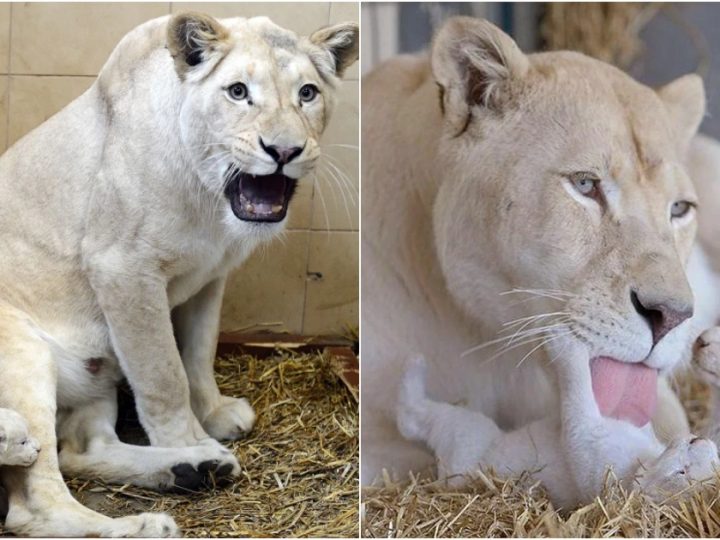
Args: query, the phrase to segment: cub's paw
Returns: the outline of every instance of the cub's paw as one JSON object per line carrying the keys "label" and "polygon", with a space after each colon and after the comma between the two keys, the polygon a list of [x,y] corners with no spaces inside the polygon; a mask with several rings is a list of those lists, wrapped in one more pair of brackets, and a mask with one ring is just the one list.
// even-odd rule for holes
{"label": "cub's paw", "polygon": [[204,488],[212,487],[216,484],[227,482],[240,473],[240,466],[236,457],[227,449],[212,439],[208,440],[199,446],[188,448],[187,461],[182,461],[170,467],[169,481],[165,480],[160,487],[165,490],[179,492],[198,491]]}
{"label": "cub's paw", "polygon": [[720,387],[720,327],[713,327],[703,332],[696,341],[693,351],[693,364],[698,374],[709,384]]}
{"label": "cub's paw", "polygon": [[410,359],[406,366],[406,369],[400,384],[397,405],[396,423],[399,431],[406,439],[423,441],[426,434],[427,411],[425,382],[427,366],[424,358],[420,356]]}
{"label": "cub's paw", "polygon": [[685,490],[694,483],[712,478],[720,467],[720,462],[716,445],[710,440],[691,435],[674,441],[660,456],[640,470],[636,477],[636,481],[642,491],[654,499],[663,499]]}
{"label": "cub's paw", "polygon": [[223,396],[220,405],[203,420],[202,425],[206,432],[212,437],[217,440],[236,440],[241,438],[252,429],[256,418],[254,410],[245,398],[236,398]]}

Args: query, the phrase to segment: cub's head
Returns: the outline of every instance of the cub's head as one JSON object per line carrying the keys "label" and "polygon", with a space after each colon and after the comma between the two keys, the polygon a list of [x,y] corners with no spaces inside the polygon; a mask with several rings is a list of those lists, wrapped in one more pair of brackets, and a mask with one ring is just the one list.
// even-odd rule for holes
{"label": "cub's head", "polygon": [[238,219],[251,222],[280,222],[285,218],[297,181],[312,170],[320,154],[319,139],[332,113],[337,85],[344,70],[358,58],[358,26],[352,23],[345,23],[320,29],[308,37],[301,37],[274,24],[267,18],[216,20],[206,15],[195,13],[183,13],[171,18],[167,30],[167,44],[182,84],[182,105],[180,111],[183,141],[193,160],[201,180],[210,191],[228,200],[228,210]]}
{"label": "cub's head", "polygon": [[[530,325],[536,338],[555,338],[555,344],[571,342],[592,358],[602,356],[626,363],[640,363],[660,369],[674,365],[689,346],[688,318],[693,314],[693,296],[684,271],[696,230],[696,194],[683,166],[683,157],[704,113],[704,91],[699,76],[685,76],[657,90],[643,86],[613,67],[577,53],[559,52],[524,55],[510,37],[484,20],[455,17],[436,36],[432,52],[432,70],[439,88],[444,129],[439,144],[443,182],[434,212],[437,247],[450,291],[469,314],[482,321],[497,317],[495,324],[524,316],[543,315]],[[537,297],[510,295],[498,296],[511,289],[535,289]]]}
{"label": "cub's head", "polygon": [[28,429],[25,419],[21,415],[14,411],[9,409],[0,409],[0,465],[29,466],[35,462],[38,456],[40,449],[39,443],[36,439],[29,436]]}

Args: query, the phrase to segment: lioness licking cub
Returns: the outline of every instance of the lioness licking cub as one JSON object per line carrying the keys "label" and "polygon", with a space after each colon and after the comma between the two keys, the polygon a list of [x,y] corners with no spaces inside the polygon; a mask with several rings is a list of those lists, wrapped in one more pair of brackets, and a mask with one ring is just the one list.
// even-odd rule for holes
{"label": "lioness licking cub", "polygon": [[[684,411],[665,378],[679,365],[691,359],[696,338],[720,319],[720,282],[708,255],[695,243],[699,213],[717,217],[720,199],[697,195],[703,175],[717,185],[720,156],[696,133],[706,108],[702,80],[694,74],[681,77],[656,90],[643,85],[614,67],[578,53],[563,51],[524,54],[510,37],[485,20],[457,16],[446,21],[434,37],[430,54],[398,57],[379,66],[363,79],[362,374],[362,481],[368,483],[387,474],[402,476],[434,466],[440,476],[456,482],[481,467],[492,467],[503,474],[536,473],[554,502],[568,509],[598,496],[610,466],[626,486],[665,495],[683,490],[689,482],[713,476],[719,461],[714,441],[691,435]],[[694,358],[716,385],[720,380],[720,339],[715,331]],[[720,269],[718,248],[712,262]]]}

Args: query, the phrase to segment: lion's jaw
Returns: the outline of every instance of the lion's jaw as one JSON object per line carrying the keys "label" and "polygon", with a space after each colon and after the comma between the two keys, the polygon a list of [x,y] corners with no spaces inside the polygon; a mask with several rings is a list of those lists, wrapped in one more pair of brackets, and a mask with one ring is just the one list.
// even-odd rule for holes
{"label": "lion's jaw", "polygon": [[[195,18],[183,25],[183,19],[168,29],[170,47],[184,88],[180,116],[181,138],[203,187],[220,199],[225,198],[225,222],[245,221],[251,227],[267,223],[272,229],[285,219],[297,182],[313,172],[321,152],[319,141],[333,111],[339,76],[356,58],[356,25],[346,24],[320,30],[308,38],[299,36],[274,24],[265,17],[217,21],[198,14],[190,14]],[[199,45],[186,49],[188,41]]]}
{"label": "lion's jaw", "polygon": [[[669,370],[689,351],[692,334],[686,317],[692,313],[693,298],[684,270],[693,243],[696,227],[692,208],[683,216],[671,219],[671,206],[677,201],[695,201],[695,192],[681,165],[683,153],[702,116],[703,96],[697,80],[684,77],[657,93],[607,65],[573,53],[550,53],[525,56],[517,50],[475,58],[480,70],[488,58],[516,63],[506,67],[505,80],[482,82],[493,91],[457,114],[452,111],[461,97],[450,95],[452,73],[442,73],[448,61],[437,49],[448,45],[440,35],[435,44],[433,69],[444,92],[445,123],[437,167],[441,185],[433,212],[435,241],[446,284],[455,301],[489,335],[502,329],[505,322],[547,313],[522,327],[515,340],[552,358],[563,354],[566,345],[583,352],[581,362],[602,356],[629,363],[643,362],[654,369]],[[681,323],[654,339],[646,308],[656,306],[672,311]],[[579,172],[589,172],[600,181],[601,197],[583,196],[573,181]],[[502,294],[517,289],[534,289],[535,293]],[[646,307],[638,307],[638,295]]]}

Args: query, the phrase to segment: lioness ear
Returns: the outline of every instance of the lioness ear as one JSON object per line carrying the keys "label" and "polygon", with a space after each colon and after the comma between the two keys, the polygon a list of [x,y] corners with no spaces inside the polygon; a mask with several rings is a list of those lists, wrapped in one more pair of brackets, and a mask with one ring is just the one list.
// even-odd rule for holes
{"label": "lioness ear", "polygon": [[192,12],[185,12],[176,15],[169,21],[167,33],[167,42],[168,48],[174,60],[177,73],[183,79],[189,69],[211,59],[214,53],[223,51],[228,42],[229,33],[227,29],[212,17],[204,14]]}
{"label": "lioness ear", "polygon": [[359,26],[355,23],[347,22],[321,28],[313,33],[309,38],[312,43],[328,51],[332,55],[333,63],[333,71],[338,77],[342,77],[344,71],[358,59],[359,51]]}
{"label": "lioness ear", "polygon": [[701,77],[695,74],[688,74],[668,83],[657,91],[669,114],[676,141],[683,156],[686,152],[690,142],[697,132],[704,115],[706,103],[704,87]]}
{"label": "lioness ear", "polygon": [[471,108],[476,105],[497,109],[501,106],[503,89],[511,80],[524,78],[529,68],[529,61],[510,37],[486,20],[468,17],[452,17],[440,29],[433,40],[431,64],[434,76],[441,89],[441,101],[445,116],[456,134],[463,133],[470,119]]}

